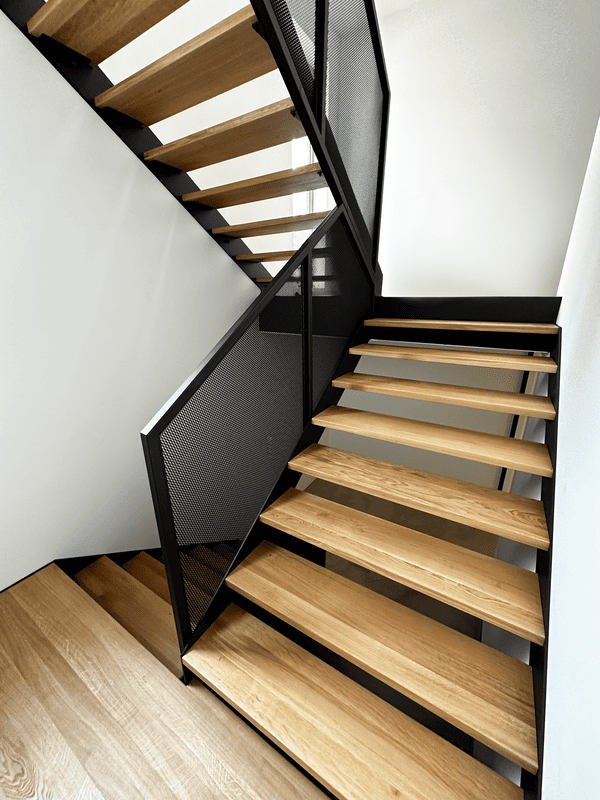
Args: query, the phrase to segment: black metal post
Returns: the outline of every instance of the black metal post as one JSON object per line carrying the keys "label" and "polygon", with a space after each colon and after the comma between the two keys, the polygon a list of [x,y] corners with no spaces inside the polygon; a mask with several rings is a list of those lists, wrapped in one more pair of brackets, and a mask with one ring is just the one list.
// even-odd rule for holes
{"label": "black metal post", "polygon": [[316,7],[315,64],[315,87],[314,106],[315,118],[321,134],[323,134],[326,122],[326,112],[327,60],[329,13],[329,0],[317,0]]}
{"label": "black metal post", "polygon": [[312,417],[313,403],[313,370],[312,337],[313,326],[312,319],[312,249],[304,261],[302,267],[303,326],[303,398],[304,428],[310,423]]}

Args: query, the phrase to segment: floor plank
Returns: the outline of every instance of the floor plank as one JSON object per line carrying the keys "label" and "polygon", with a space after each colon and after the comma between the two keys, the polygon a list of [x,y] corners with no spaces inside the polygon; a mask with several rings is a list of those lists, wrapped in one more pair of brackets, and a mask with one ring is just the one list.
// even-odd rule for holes
{"label": "floor plank", "polygon": [[[187,688],[176,678],[78,586],[54,565],[39,572],[0,595],[0,609],[5,596],[14,599],[57,655],[47,665],[57,684],[66,688],[74,679],[84,685],[108,718],[102,722],[102,730],[117,731],[141,753],[150,776],[157,772],[176,797],[182,800],[324,800],[323,794],[210,692],[195,681]],[[47,779],[56,764],[76,779],[75,791],[53,794],[53,798],[66,797],[100,800],[100,792],[85,794],[86,779],[65,756],[49,765],[47,757],[36,749],[36,726],[25,725],[21,741],[21,753]],[[53,739],[60,734],[46,718],[70,712],[60,710],[57,703],[53,710],[34,716],[43,722],[38,731]],[[107,748],[102,751],[109,771],[118,772],[122,759]],[[86,739],[78,727],[70,732],[72,747],[84,747]],[[3,659],[0,668],[0,695],[5,684],[4,673],[8,670]],[[124,787],[131,787],[131,797],[135,797],[135,788],[123,770],[122,777]],[[84,709],[79,709],[84,724],[96,724],[94,715],[88,720]],[[28,695],[35,696],[35,684],[26,683]],[[131,753],[131,746],[124,740],[125,753]],[[52,741],[48,746],[53,754],[57,745]],[[69,726],[62,722],[66,734]],[[37,703],[44,708],[42,698]]]}

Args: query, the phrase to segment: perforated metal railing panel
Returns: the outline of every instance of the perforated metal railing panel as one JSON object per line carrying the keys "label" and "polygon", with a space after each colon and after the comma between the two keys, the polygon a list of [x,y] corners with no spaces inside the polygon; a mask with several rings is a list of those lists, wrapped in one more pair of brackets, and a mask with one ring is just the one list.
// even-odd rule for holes
{"label": "perforated metal railing panel", "polygon": [[329,9],[327,74],[326,93],[326,115],[329,126],[328,135],[333,137],[349,178],[366,226],[372,239],[375,231],[378,182],[378,168],[384,98],[364,0],[330,0]]}
{"label": "perforated metal railing panel", "polygon": [[215,585],[215,570],[208,571],[196,565],[187,551],[199,544],[209,548],[217,543],[238,542],[246,536],[287,462],[303,431],[302,380],[302,307],[298,271],[281,289],[277,297],[298,297],[297,313],[288,316],[286,333],[263,331],[257,318],[160,435],[160,440],[176,536],[193,630],[202,616],[206,603],[205,597],[213,593],[229,565],[221,562],[220,576]]}
{"label": "perforated metal railing panel", "polygon": [[312,344],[313,366],[313,409],[327,388],[337,365],[346,351],[349,339],[361,321],[368,316],[370,308],[371,287],[352,244],[341,217],[324,236],[313,251],[312,262]]}
{"label": "perforated metal railing panel", "polygon": [[303,87],[310,102],[314,99],[315,88],[315,49],[316,5],[315,0],[272,0],[272,6],[283,34]]}

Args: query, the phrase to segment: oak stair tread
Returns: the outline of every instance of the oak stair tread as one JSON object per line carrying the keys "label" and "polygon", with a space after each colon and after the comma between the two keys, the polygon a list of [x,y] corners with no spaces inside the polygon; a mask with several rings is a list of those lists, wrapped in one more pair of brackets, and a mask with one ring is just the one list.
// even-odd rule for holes
{"label": "oak stair tread", "polygon": [[228,236],[234,238],[250,238],[250,237],[315,229],[330,212],[326,211],[287,217],[213,228],[211,232],[215,235]]}
{"label": "oak stair tread", "polygon": [[552,420],[557,415],[550,398],[543,396],[462,386],[360,373],[348,373],[333,380],[334,387],[415,399],[420,400],[488,410],[503,413],[521,415]]}
{"label": "oak stair tread", "polygon": [[225,92],[275,69],[276,65],[268,45],[252,26],[257,21],[251,6],[247,6],[143,69],[97,96],[96,105],[101,108],[111,107],[146,125],[150,125]]}
{"label": "oak stair tread", "polygon": [[402,800],[420,800],[439,797],[443,785],[444,800],[481,800],[484,796],[498,800],[524,800],[522,790],[436,735],[235,605],[231,605],[183,657],[185,665],[321,783],[340,800],[364,800],[370,796],[379,800],[398,800],[401,786]]}
{"label": "oak stair tread", "polygon": [[540,501],[455,479],[313,443],[289,462],[288,466],[293,470],[367,494],[412,508],[493,534],[545,550],[549,549],[549,537],[543,505]]}
{"label": "oak stair tread", "polygon": [[165,566],[159,561],[144,551],[141,552],[128,561],[123,565],[123,569],[168,603],[171,604],[171,600]]}
{"label": "oak stair tread", "polygon": [[260,520],[268,525],[470,614],[541,645],[545,638],[538,577],[535,573],[443,540],[308,493],[290,489],[261,514]]}
{"label": "oak stair tread", "polygon": [[127,2],[119,0],[48,0],[27,23],[28,32],[34,36],[46,35],[88,58],[94,64],[98,64],[129,43],[187,2],[187,0],[139,0]]}
{"label": "oak stair tread", "polygon": [[279,251],[259,253],[252,253],[237,255],[235,257],[237,261],[275,262],[279,262],[282,261],[287,262],[294,256],[296,251],[292,250],[290,251]]}
{"label": "oak stair tread", "polygon": [[295,109],[291,99],[285,99],[180,139],[145,152],[144,159],[148,161],[156,160],[170,165],[183,171],[190,171],[221,162],[281,144],[305,136],[304,128],[292,113]]}
{"label": "oak stair tread", "polygon": [[320,164],[312,164],[295,169],[284,170],[208,189],[191,192],[183,195],[182,201],[199,202],[205,205],[217,208],[226,207],[269,199],[326,187],[327,183],[321,172]]}
{"label": "oak stair tread", "polygon": [[179,677],[181,673],[180,653],[173,616],[172,607],[151,590],[107,557],[103,556],[74,576],[77,583],[102,607],[174,674]]}
{"label": "oak stair tread", "polygon": [[545,356],[529,356],[480,350],[446,349],[431,347],[418,347],[399,345],[385,345],[364,343],[350,348],[349,352],[354,355],[395,358],[399,359],[454,364],[479,367],[553,373],[557,372],[557,366],[553,359]]}
{"label": "oak stair tread", "polygon": [[218,573],[220,578],[228,568],[232,560],[216,552],[212,549],[200,544],[194,547],[189,553],[191,557]]}
{"label": "oak stair tread", "polygon": [[511,438],[485,432],[475,431],[339,406],[331,406],[313,418],[313,424],[359,435],[494,465],[527,472],[548,477],[552,476],[553,470],[549,453],[545,444]]}
{"label": "oak stair tread", "polygon": [[453,320],[443,320],[396,318],[374,318],[363,321],[365,326],[394,328],[417,329],[461,330],[479,332],[519,333],[542,334],[557,334],[558,326],[552,323],[537,323],[490,321]]}
{"label": "oak stair tread", "polygon": [[532,672],[530,667],[419,613],[272,544],[263,543],[246,558],[226,580],[229,587],[344,658],[531,772],[537,772],[537,747]]}

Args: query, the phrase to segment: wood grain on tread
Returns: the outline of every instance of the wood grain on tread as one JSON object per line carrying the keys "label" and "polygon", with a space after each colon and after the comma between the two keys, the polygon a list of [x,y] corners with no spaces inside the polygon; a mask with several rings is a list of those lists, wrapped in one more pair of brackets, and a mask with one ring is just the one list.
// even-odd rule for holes
{"label": "wood grain on tread", "polygon": [[486,332],[548,334],[557,334],[558,326],[552,323],[524,323],[493,321],[435,320],[396,318],[375,318],[364,321],[365,326],[396,328],[427,329],[479,331]]}
{"label": "wood grain on tread", "polygon": [[291,489],[262,513],[260,519],[266,524],[459,609],[541,645],[545,640],[538,576],[534,573],[476,552],[317,496]]}
{"label": "wood grain on tread", "polygon": [[289,195],[294,193],[322,188],[328,186],[317,163],[299,168],[281,171],[209,189],[183,194],[182,201],[191,201],[217,208],[230,206]]}
{"label": "wood grain on tread", "polygon": [[549,549],[549,539],[543,504],[539,501],[454,479],[316,444],[312,444],[289,462],[288,466],[296,471],[389,501],[403,505],[506,538],[545,550]]}
{"label": "wood grain on tread", "polygon": [[236,260],[241,261],[271,262],[288,261],[292,258],[296,251],[293,250],[289,251],[282,251],[259,253],[253,253],[238,255],[235,256]]}
{"label": "wood grain on tread", "polygon": [[315,229],[330,212],[326,211],[302,215],[253,222],[215,228],[211,231],[213,235],[221,235],[242,238]]}
{"label": "wood grain on tread", "polygon": [[231,588],[434,713],[530,771],[537,772],[537,750],[532,670],[528,666],[343,577],[271,544],[263,543],[229,576],[227,583]]}
{"label": "wood grain on tread", "polygon": [[481,462],[515,469],[548,477],[552,476],[553,470],[548,450],[545,444],[522,440],[517,440],[493,434],[420,421],[338,406],[332,406],[313,418],[313,424],[359,435]]}
{"label": "wood grain on tread", "polygon": [[181,666],[180,653],[171,605],[163,600],[152,591],[108,558],[104,556],[77,574],[76,580],[83,589],[176,676],[181,676]]}
{"label": "wood grain on tread", "polygon": [[476,351],[453,349],[443,349],[431,347],[417,347],[392,345],[362,344],[350,348],[350,354],[359,355],[394,358],[430,362],[456,364],[469,366],[555,373],[557,369],[557,365],[551,358],[543,356],[527,356],[503,353],[497,353],[486,351]]}
{"label": "wood grain on tread", "polygon": [[188,0],[48,0],[29,21],[27,27],[30,34],[36,36],[44,34],[51,37],[88,58],[95,65],[104,60],[184,4]]}
{"label": "wood grain on tread", "polygon": [[359,373],[348,373],[332,381],[334,387],[396,396],[460,406],[490,410],[497,412],[549,419],[554,419],[556,414],[553,404],[548,397],[536,395],[452,385]]}
{"label": "wood grain on tread", "polygon": [[203,545],[197,545],[190,551],[189,555],[200,563],[207,566],[221,577],[228,568],[230,564],[230,560],[211,549]]}
{"label": "wood grain on tread", "polygon": [[54,564],[0,593],[0,798],[67,798],[91,800],[209,800],[324,800],[322,792],[196,679],[186,687]]}
{"label": "wood grain on tread", "polygon": [[523,800],[523,791],[406,716],[379,698],[239,608],[231,605],[183,658],[188,667],[341,800],[400,800],[421,800],[443,796],[445,800],[480,800],[485,797],[501,800]]}
{"label": "wood grain on tread", "polygon": [[175,141],[147,151],[144,155],[145,160],[150,161],[157,160],[184,171],[190,171],[274,146],[305,136],[302,124],[293,115],[294,106],[290,99],[285,99]]}
{"label": "wood grain on tread", "polygon": [[159,561],[147,553],[142,551],[123,565],[123,569],[151,590],[167,603],[171,604],[171,600],[165,566]]}
{"label": "wood grain on tread", "polygon": [[266,41],[251,27],[256,21],[253,9],[248,6],[116,85],[96,96],[96,105],[101,108],[111,107],[145,124],[150,125],[192,106],[207,100],[275,69],[276,65]]}

